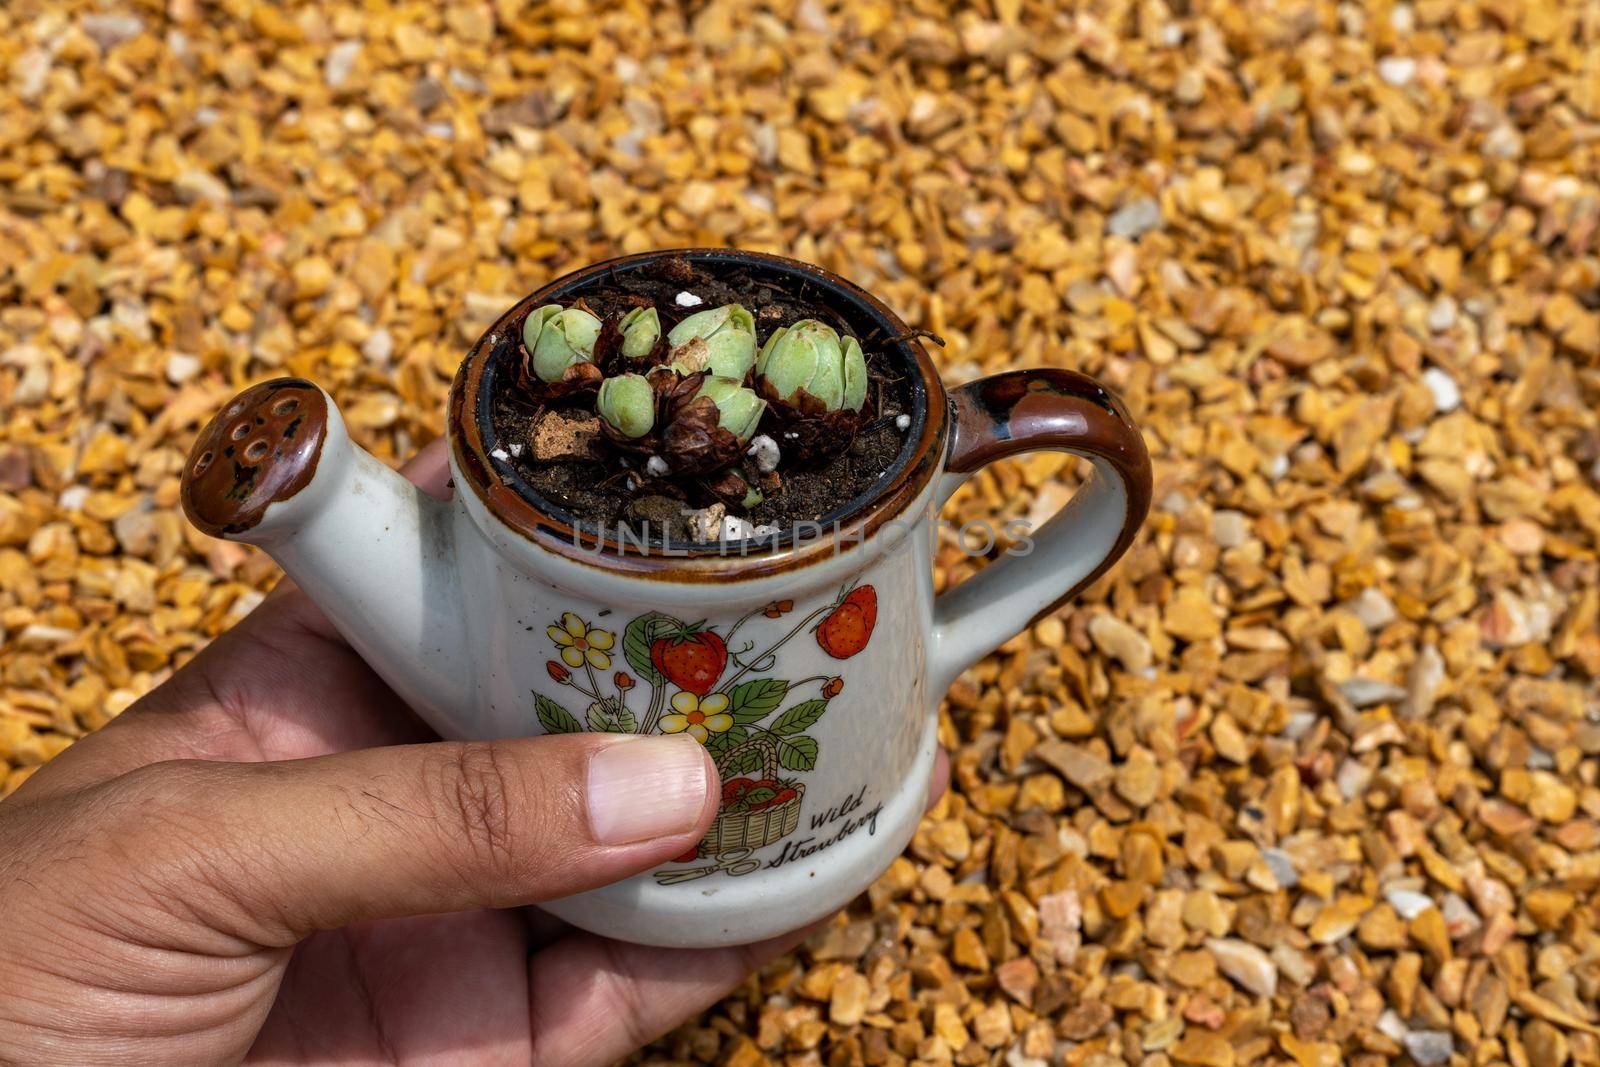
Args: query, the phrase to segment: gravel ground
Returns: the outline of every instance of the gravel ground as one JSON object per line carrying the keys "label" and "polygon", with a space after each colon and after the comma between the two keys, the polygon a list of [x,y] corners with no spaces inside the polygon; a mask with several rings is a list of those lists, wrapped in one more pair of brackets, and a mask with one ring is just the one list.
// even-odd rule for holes
{"label": "gravel ground", "polygon": [[[961,678],[941,719],[956,782],[903,859],[837,925],[653,1050],[657,1060],[729,1063],[1190,1064],[1600,1064],[1599,418],[1600,3],[1554,0],[1039,2],[843,2],[316,4],[8,0],[0,22],[0,793],[139,697],[255,604],[276,575],[267,558],[190,530],[176,511],[178,469],[197,426],[244,383],[289,372],[313,377],[341,399],[353,434],[385,459],[403,457],[439,431],[442,397],[463,350],[503,307],[553,274],[619,252],[706,242],[781,251],[852,276],[949,343],[940,358],[952,383],[1016,364],[1074,366],[1116,386],[1144,424],[1156,465],[1156,506],[1143,537],[1107,581]],[[951,505],[961,519],[1046,514],[1070,493],[1077,471],[1045,457],[985,471]],[[941,585],[972,569],[951,534],[938,557]]]}

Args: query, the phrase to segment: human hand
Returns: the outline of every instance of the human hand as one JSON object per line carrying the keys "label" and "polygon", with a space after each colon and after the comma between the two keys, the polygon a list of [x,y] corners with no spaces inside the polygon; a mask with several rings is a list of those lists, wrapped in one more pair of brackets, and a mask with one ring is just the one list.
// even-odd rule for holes
{"label": "human hand", "polygon": [[[0,805],[0,1063],[398,1062],[603,1064],[648,1041],[721,997],[753,970],[803,940],[805,930],[741,949],[669,950],[624,944],[567,928],[529,905],[626,878],[682,853],[704,833],[717,811],[716,771],[705,751],[690,739],[579,734],[468,744],[439,742],[346,644],[305,596],[286,581],[243,621],[107,727],[75,744]],[[404,473],[425,490],[443,496],[448,472],[441,442],[419,453]],[[941,753],[934,797],[948,776]]]}

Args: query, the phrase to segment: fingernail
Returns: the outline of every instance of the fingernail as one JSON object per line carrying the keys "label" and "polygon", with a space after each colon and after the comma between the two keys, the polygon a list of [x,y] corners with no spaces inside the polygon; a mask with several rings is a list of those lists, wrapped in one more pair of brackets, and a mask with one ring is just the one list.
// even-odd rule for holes
{"label": "fingernail", "polygon": [[706,805],[708,783],[703,746],[686,736],[682,738],[642,737],[617,741],[596,751],[590,758],[587,777],[587,808],[593,838],[601,844],[620,845],[681,833],[695,828]]}

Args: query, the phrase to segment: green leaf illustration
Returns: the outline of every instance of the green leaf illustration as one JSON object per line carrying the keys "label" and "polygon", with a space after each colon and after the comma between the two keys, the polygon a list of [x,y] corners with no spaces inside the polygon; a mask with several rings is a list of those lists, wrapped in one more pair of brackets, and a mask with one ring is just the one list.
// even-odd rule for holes
{"label": "green leaf illustration", "polygon": [[778,791],[770,787],[758,787],[745,794],[737,806],[739,810],[748,810],[762,804],[768,803],[778,795]]}
{"label": "green leaf illustration", "polygon": [[735,745],[741,745],[750,740],[750,731],[742,726],[729,726],[721,734],[714,734],[706,739],[706,746],[713,755],[720,755],[724,752],[733,752]]}
{"label": "green leaf illustration", "polygon": [[773,732],[782,735],[797,734],[814,724],[828,708],[828,701],[820,699],[812,699],[798,704],[784,712],[770,727]]}
{"label": "green leaf illustration", "polygon": [[537,718],[548,734],[584,732],[578,720],[565,709],[548,697],[535,693],[534,698]]}
{"label": "green leaf illustration", "polygon": [[778,679],[754,679],[735,686],[729,695],[730,702],[729,711],[737,722],[746,724],[759,722],[779,706],[787,694],[788,682]]}
{"label": "green leaf illustration", "polygon": [[760,753],[753,749],[747,749],[735,756],[727,764],[719,764],[719,770],[724,780],[746,774],[759,773],[762,769],[762,761]]}
{"label": "green leaf illustration", "polygon": [[635,717],[617,698],[607,697],[600,701],[592,702],[587,709],[586,717],[590,729],[599,732],[624,733],[633,733],[637,725]]}
{"label": "green leaf illustration", "polygon": [[731,750],[748,739],[748,731],[744,726],[734,725],[724,732],[711,734],[707,742],[707,748],[715,756],[720,756]]}
{"label": "green leaf illustration", "polygon": [[815,767],[818,753],[818,745],[815,739],[807,735],[780,738],[778,755],[780,764],[787,769],[797,771],[809,771]]}
{"label": "green leaf illustration", "polygon": [[626,627],[623,638],[623,650],[627,662],[644,681],[653,686],[662,684],[666,679],[656,669],[651,659],[650,648],[654,640],[672,630],[681,628],[683,623],[661,612],[651,612],[634,618]]}

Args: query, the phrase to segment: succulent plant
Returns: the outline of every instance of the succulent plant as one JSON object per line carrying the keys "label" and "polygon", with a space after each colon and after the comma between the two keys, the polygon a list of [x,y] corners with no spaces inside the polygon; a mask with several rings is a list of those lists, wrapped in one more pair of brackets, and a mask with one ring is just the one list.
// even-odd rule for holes
{"label": "succulent plant", "polygon": [[748,374],[756,359],[756,339],[754,318],[750,311],[738,304],[729,304],[695,313],[680,322],[667,334],[674,368],[684,374],[707,372],[713,375],[741,380]]}
{"label": "succulent plant", "polygon": [[661,325],[658,311],[653,306],[636,308],[628,312],[622,319],[619,326],[622,337],[620,350],[625,359],[640,360],[648,356],[655,348],[661,334]]}
{"label": "succulent plant", "polygon": [[867,373],[864,355],[856,338],[841,336],[831,327],[816,320],[806,319],[775,331],[763,346],[756,363],[757,379],[769,397],[799,408],[815,411],[859,411],[865,402],[867,387]]}
{"label": "succulent plant", "polygon": [[650,433],[654,426],[656,401],[655,391],[643,375],[628,373],[609,378],[600,384],[596,404],[596,410],[601,419],[612,429],[628,438],[640,438]]}
{"label": "succulent plant", "polygon": [[539,307],[529,314],[524,324],[523,335],[524,344],[531,357],[534,374],[544,383],[560,382],[568,369],[578,363],[593,362],[594,347],[602,326],[601,320],[582,308],[551,304]]}
{"label": "succulent plant", "polygon": [[712,375],[704,380],[696,396],[708,398],[715,404],[718,412],[718,425],[732,434],[741,445],[749,441],[759,424],[767,403],[752,390],[743,387],[739,378]]}

